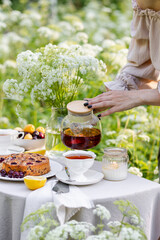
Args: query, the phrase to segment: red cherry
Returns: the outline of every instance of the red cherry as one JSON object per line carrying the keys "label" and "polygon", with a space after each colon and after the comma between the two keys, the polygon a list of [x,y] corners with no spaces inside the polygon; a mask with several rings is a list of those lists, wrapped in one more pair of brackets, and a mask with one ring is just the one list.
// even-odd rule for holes
{"label": "red cherry", "polygon": [[44,133],[40,132],[39,133],[39,138],[41,139],[45,138],[45,137]]}

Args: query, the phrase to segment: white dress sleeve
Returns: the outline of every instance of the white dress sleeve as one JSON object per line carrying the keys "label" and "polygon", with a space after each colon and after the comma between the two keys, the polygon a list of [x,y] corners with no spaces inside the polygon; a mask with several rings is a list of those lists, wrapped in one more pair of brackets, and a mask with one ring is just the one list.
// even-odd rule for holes
{"label": "white dress sleeve", "polygon": [[139,8],[135,0],[132,0],[133,10],[134,8],[134,13],[131,28],[131,34],[132,38],[127,59],[129,61],[126,65],[116,77],[115,81],[107,82],[105,83],[106,87],[112,90],[127,90],[138,89],[139,82],[141,78],[151,80],[160,81],[160,12],[156,12],[150,9],[143,10]]}

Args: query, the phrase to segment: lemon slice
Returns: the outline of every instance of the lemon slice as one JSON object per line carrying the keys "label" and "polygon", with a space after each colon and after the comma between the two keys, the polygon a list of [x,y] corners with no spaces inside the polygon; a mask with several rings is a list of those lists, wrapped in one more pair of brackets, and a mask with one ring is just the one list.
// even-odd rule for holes
{"label": "lemon slice", "polygon": [[25,151],[25,153],[36,153],[40,154],[45,155],[46,150],[45,149],[41,149],[39,150],[33,150]]}
{"label": "lemon slice", "polygon": [[27,187],[31,190],[35,190],[44,186],[46,182],[47,178],[46,180],[46,177],[42,176],[28,176],[24,177],[24,182]]}

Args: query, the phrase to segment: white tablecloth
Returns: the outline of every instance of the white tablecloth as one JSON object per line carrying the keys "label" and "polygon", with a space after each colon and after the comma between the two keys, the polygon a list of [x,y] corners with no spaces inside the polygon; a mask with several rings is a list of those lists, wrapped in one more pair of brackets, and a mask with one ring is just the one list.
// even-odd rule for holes
{"label": "white tablecloth", "polygon": [[[81,186],[80,189],[87,195],[92,199],[95,204],[102,204],[107,207],[110,211],[112,216],[112,220],[121,220],[121,216],[113,202],[118,199],[127,199],[133,202],[139,209],[142,217],[143,217],[145,226],[145,231],[147,235],[149,240],[157,240],[160,235],[160,185],[142,178],[129,174],[127,179],[125,181],[115,182],[108,181],[104,180],[96,184],[88,186]],[[12,182],[4,181],[0,180],[0,240],[20,240],[20,227],[23,217],[24,210],[26,197],[31,192],[25,186],[23,182]],[[96,222],[96,218],[92,215],[92,210],[88,210],[83,208],[72,218],[81,221],[86,221],[94,223]],[[101,172],[101,163],[96,161],[93,168]]]}

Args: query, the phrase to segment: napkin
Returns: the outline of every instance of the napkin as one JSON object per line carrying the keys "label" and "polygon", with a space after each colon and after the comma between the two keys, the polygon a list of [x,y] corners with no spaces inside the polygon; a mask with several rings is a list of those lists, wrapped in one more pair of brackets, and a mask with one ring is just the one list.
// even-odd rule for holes
{"label": "napkin", "polygon": [[[42,188],[36,190],[32,192],[27,196],[25,206],[23,219],[29,214],[37,210],[41,207],[41,205],[46,203],[47,202],[51,202],[53,201],[56,207],[56,211],[57,217],[61,225],[67,221],[75,214],[79,211],[81,207],[89,208],[93,208],[94,207],[94,203],[76,186],[69,186],[69,191],[70,192],[57,194],[56,192],[52,190],[55,185],[57,182],[57,180],[53,180],[55,181],[50,181]],[[21,240],[27,239],[26,238],[26,234],[25,232],[21,234]]]}

